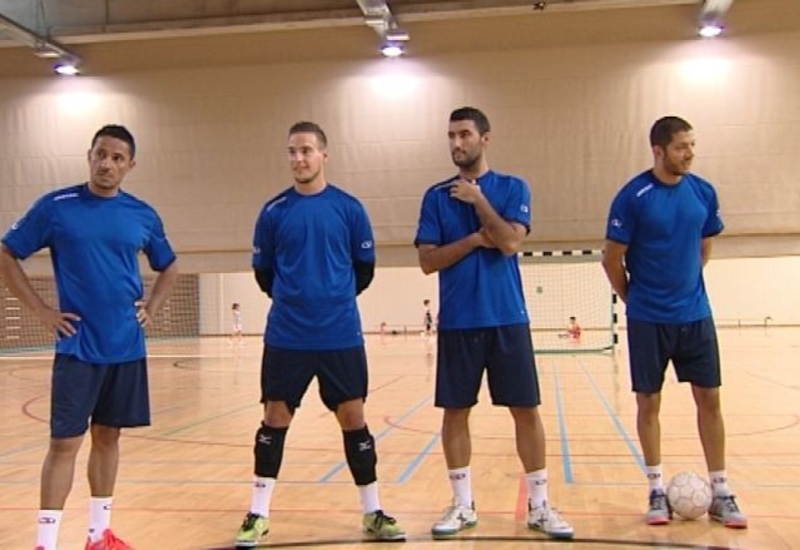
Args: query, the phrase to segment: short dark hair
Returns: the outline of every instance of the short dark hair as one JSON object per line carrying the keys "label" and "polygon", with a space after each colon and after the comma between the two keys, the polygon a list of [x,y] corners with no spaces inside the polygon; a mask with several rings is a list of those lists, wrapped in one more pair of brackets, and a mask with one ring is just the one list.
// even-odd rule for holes
{"label": "short dark hair", "polygon": [[657,120],[653,125],[650,132],[650,142],[651,146],[659,146],[665,149],[669,144],[676,133],[690,131],[694,128],[685,120],[676,116],[666,116]]}
{"label": "short dark hair", "polygon": [[97,131],[92,139],[91,146],[93,148],[100,137],[105,136],[112,137],[124,141],[128,145],[130,153],[131,159],[135,158],[136,149],[134,137],[128,129],[121,125],[108,124],[104,126]]}
{"label": "short dark hair", "polygon": [[313,122],[303,121],[293,124],[289,131],[289,136],[300,133],[312,133],[316,135],[320,144],[323,148],[327,148],[327,138],[325,133],[319,125]]}
{"label": "short dark hair", "polygon": [[453,111],[450,116],[450,122],[469,120],[473,121],[480,134],[483,135],[491,130],[489,121],[486,115],[478,109],[473,107],[463,107]]}

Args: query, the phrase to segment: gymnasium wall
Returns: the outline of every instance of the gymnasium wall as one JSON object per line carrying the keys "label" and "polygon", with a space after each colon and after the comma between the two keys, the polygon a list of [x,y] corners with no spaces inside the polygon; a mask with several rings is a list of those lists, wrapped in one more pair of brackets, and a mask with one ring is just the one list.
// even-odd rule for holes
{"label": "gymnasium wall", "polygon": [[[763,258],[712,258],[705,270],[705,279],[717,325],[729,327],[778,326],[800,326],[800,284],[800,257],[795,256]],[[373,285],[358,298],[363,327],[366,332],[377,332],[381,323],[386,322],[389,329],[417,331],[421,328],[423,310],[422,299],[431,298],[431,308],[435,315],[439,306],[437,276],[424,276],[419,268],[403,267],[378,268]],[[201,274],[200,287],[203,334],[229,334],[231,329],[230,303],[237,302],[242,304],[244,331],[250,334],[259,334],[264,328],[269,300],[258,288],[251,273]],[[620,325],[625,326],[624,303],[618,307]],[[530,315],[535,318],[544,315],[529,304]],[[598,262],[598,279],[605,277]],[[576,277],[573,284],[587,284]],[[565,294],[564,302],[569,303],[570,297]]]}
{"label": "gymnasium wall", "polygon": [[[363,199],[375,228],[380,266],[415,266],[413,240],[421,196],[427,187],[453,173],[446,140],[447,116],[452,109],[469,103],[485,110],[494,124],[489,159],[494,168],[525,176],[533,189],[533,225],[527,246],[536,249],[597,248],[603,239],[608,202],[626,180],[652,163],[646,135],[654,118],[673,112],[694,123],[698,142],[695,171],[717,183],[727,228],[716,249],[724,257],[800,254],[800,157],[795,150],[800,140],[800,6],[796,0],[738,0],[729,15],[730,37],[711,42],[692,37],[695,5],[411,23],[411,56],[397,60],[376,59],[374,37],[367,28],[331,28],[259,35],[99,43],[79,47],[87,59],[87,77],[61,79],[27,74],[26,64],[39,63],[27,50],[0,52],[0,227],[8,227],[42,192],[86,179],[86,152],[91,135],[102,123],[117,122],[129,125],[139,140],[138,166],[129,176],[124,187],[158,207],[185,269],[197,273],[247,270],[253,222],[264,201],[291,183],[284,151],[287,128],[297,119],[319,121],[330,137],[329,179]],[[49,273],[48,261],[37,257],[26,265],[31,273]]]}

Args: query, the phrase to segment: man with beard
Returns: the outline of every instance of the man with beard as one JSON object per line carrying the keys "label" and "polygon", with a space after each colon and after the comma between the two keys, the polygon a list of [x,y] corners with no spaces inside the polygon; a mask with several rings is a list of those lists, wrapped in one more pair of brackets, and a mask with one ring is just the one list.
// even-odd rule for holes
{"label": "man with beard", "polygon": [[451,112],[448,135],[452,159],[458,170],[457,175],[430,188],[424,195],[415,243],[421,268],[427,274],[439,272],[440,316],[437,337],[436,407],[443,408],[442,443],[454,497],[441,520],[432,526],[433,537],[447,537],[478,524],[472,493],[470,464],[472,447],[469,426],[469,415],[476,401],[485,369],[493,405],[508,407],[516,426],[516,445],[524,470],[529,494],[527,526],[555,538],[572,538],[573,529],[548,502],[544,430],[538,410],[540,397],[528,317],[523,295],[517,253],[530,227],[530,193],[527,183],[520,178],[490,170],[486,155],[490,139],[490,124],[484,113],[474,107],[464,107]]}
{"label": "man with beard", "polygon": [[720,405],[720,362],[715,328],[703,278],[703,269],[711,254],[711,239],[723,230],[716,192],[710,183],[689,172],[694,155],[695,143],[692,126],[680,117],[668,116],[657,120],[649,133],[654,159],[654,167],[638,175],[623,187],[612,202],[608,222],[603,265],[613,288],[626,304],[628,346],[632,384],[637,400],[637,431],[644,456],[649,487],[649,508],[644,520],[651,525],[669,524],[672,514],[665,494],[661,460],[659,415],[666,364],[671,360],[680,382],[690,382],[697,409],[698,427],[714,496],[709,512],[711,518],[731,528],[747,528],[747,518],[740,510],[728,487],[725,466],[725,434]]}
{"label": "man with beard", "polygon": [[365,422],[364,407],[368,384],[367,363],[356,296],[368,287],[374,275],[375,254],[371,226],[365,209],[357,199],[327,182],[323,168],[328,158],[326,135],[316,123],[299,121],[289,130],[288,155],[295,184],[266,203],[258,218],[254,234],[252,263],[259,286],[272,300],[264,340],[261,379],[261,401],[264,405],[263,420],[255,436],[255,475],[250,508],[237,534],[236,547],[255,547],[268,531],[270,502],[281,464],[287,430],[313,377],[317,377],[321,399],[327,408],[334,413],[342,430],[346,460],[360,495],[363,514],[362,527],[369,536],[381,540],[402,540],[406,535],[396,520],[383,512],[378,497],[375,441]]}

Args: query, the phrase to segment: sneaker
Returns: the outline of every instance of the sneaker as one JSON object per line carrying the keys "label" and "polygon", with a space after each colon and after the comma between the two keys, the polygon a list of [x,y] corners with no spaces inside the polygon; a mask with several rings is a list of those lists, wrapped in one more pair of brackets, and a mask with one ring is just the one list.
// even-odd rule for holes
{"label": "sneaker", "polygon": [[446,508],[442,519],[433,525],[431,531],[434,537],[444,537],[453,535],[464,529],[472,528],[477,525],[477,515],[475,509],[474,502],[471,507],[454,504]]}
{"label": "sneaker", "polygon": [[102,538],[100,540],[93,542],[89,539],[87,539],[85,550],[133,550],[133,547],[116,537],[110,529],[103,530]]}
{"label": "sneaker", "polygon": [[668,501],[667,495],[662,491],[654,489],[649,496],[649,508],[646,514],[646,523],[649,525],[666,525],[672,520],[672,511]]}
{"label": "sneaker", "polygon": [[747,528],[748,524],[747,516],[740,510],[735,500],[734,494],[726,496],[714,496],[710,507],[708,513],[711,519],[720,522],[725,526],[731,528]]}
{"label": "sneaker", "polygon": [[269,532],[269,519],[264,516],[250,512],[248,512],[245,517],[237,533],[235,545],[238,547],[256,547],[262,537],[263,537]]}
{"label": "sneaker", "polygon": [[550,507],[546,501],[542,506],[534,508],[529,504],[527,524],[528,528],[534,530],[539,531],[555,539],[571,539],[574,534],[572,526],[564,520],[556,509]]}
{"label": "sneaker", "polygon": [[370,535],[377,540],[387,540],[392,541],[405,540],[406,533],[393,517],[387,515],[381,510],[376,510],[375,512],[364,514],[362,522],[364,532]]}

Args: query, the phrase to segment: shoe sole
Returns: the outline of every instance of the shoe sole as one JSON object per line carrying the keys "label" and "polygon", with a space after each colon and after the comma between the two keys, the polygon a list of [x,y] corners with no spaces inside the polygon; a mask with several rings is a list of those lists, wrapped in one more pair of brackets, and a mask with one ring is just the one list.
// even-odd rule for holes
{"label": "shoe sole", "polygon": [[381,536],[370,531],[364,531],[365,535],[369,536],[369,540],[389,542],[401,542],[406,540],[406,535],[405,533],[393,536]]}
{"label": "shoe sole", "polygon": [[447,538],[455,535],[462,531],[476,527],[478,522],[474,521],[475,522],[467,522],[463,524],[461,528],[451,531],[437,531],[432,529],[431,533],[434,538]]}
{"label": "shoe sole", "polygon": [[531,530],[545,535],[551,538],[561,540],[570,539],[574,538],[574,532],[564,533],[551,532],[547,532],[535,525],[530,524],[526,524],[529,530]]}
{"label": "shoe sole", "polygon": [[666,525],[670,523],[672,521],[668,518],[657,518],[653,519],[649,519],[645,521],[647,525],[655,526]]}
{"label": "shoe sole", "polygon": [[735,529],[745,529],[749,526],[747,521],[731,521],[725,522],[723,518],[716,516],[708,515],[712,520],[723,524],[725,527]]}
{"label": "shoe sole", "polygon": [[[236,549],[243,548],[255,548],[260,545],[260,541],[238,541],[238,540],[234,542],[234,546]],[[267,534],[265,533],[261,538]]]}

